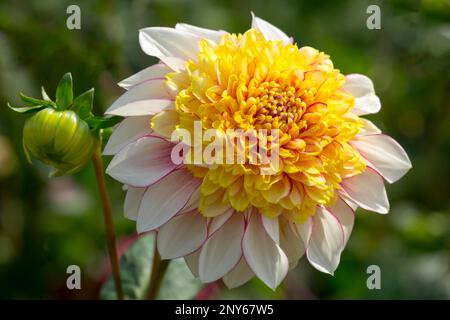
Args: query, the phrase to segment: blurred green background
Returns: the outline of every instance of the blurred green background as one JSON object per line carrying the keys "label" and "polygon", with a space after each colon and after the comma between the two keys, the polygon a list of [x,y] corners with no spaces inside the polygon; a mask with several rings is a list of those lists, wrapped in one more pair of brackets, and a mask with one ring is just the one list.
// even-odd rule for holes
{"label": "blurred green background", "polygon": [[[230,290],[220,287],[210,297],[219,298],[342,299],[373,299],[450,298],[450,48],[450,4],[449,0],[335,1],[261,0],[245,1],[168,0],[102,1],[84,0],[8,1],[0,0],[0,298],[13,299],[97,298],[100,283],[108,273],[102,216],[91,166],[74,176],[47,180],[48,169],[41,165],[31,166],[26,162],[21,145],[22,129],[26,116],[15,114],[6,107],[6,101],[19,106],[18,91],[37,97],[42,83],[52,94],[60,77],[69,70],[73,74],[76,94],[92,87],[96,88],[95,109],[100,115],[122,91],[115,83],[156,61],[141,52],[138,41],[138,29],[148,26],[172,26],[179,22],[235,32],[244,32],[251,23],[250,11],[278,26],[302,45],[312,46],[330,54],[335,66],[345,73],[364,73],[372,78],[383,105],[381,113],[368,117],[404,146],[412,160],[413,168],[399,183],[387,186],[391,204],[390,215],[384,216],[358,210],[355,228],[334,277],[315,271],[304,259],[275,293],[266,287],[257,279],[238,289]],[[108,183],[113,201],[116,227],[122,247],[135,233],[135,224],[123,218],[122,205],[124,195],[119,184],[109,179]],[[82,270],[82,290],[65,290],[66,269],[69,264],[78,264]],[[81,7],[81,30],[67,30],[66,25],[66,7],[75,3]],[[368,290],[366,286],[366,268],[373,263],[381,267],[381,290]],[[366,29],[366,7],[377,3],[381,8],[381,30]]]}

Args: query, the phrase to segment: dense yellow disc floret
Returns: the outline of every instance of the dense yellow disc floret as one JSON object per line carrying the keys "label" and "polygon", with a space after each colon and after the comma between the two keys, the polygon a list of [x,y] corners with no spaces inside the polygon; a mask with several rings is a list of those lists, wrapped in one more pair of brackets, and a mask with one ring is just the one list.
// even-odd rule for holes
{"label": "dense yellow disc floret", "polygon": [[206,216],[215,216],[222,213],[230,205],[239,212],[251,206],[258,208],[261,213],[269,217],[283,216],[288,219],[300,223],[314,214],[316,205],[332,205],[342,179],[362,173],[365,169],[365,163],[356,149],[349,144],[362,127],[361,119],[350,111],[354,104],[354,97],[342,89],[346,79],[333,65],[328,56],[310,47],[299,48],[294,44],[285,44],[281,41],[268,41],[257,31],[252,29],[241,35],[224,35],[218,45],[205,39],[200,42],[198,60],[186,62],[186,70],[168,74],[166,83],[168,88],[176,94],[176,111],[171,111],[169,116],[156,116],[152,123],[155,130],[164,126],[157,121],[166,121],[169,117],[177,127],[192,131],[194,121],[202,121],[203,130],[214,128],[226,134],[227,129],[253,129],[280,130],[279,151],[280,166],[274,175],[263,175],[260,166],[247,162],[239,164],[219,164],[207,167],[188,165],[195,175],[203,179],[200,201],[200,212]]}

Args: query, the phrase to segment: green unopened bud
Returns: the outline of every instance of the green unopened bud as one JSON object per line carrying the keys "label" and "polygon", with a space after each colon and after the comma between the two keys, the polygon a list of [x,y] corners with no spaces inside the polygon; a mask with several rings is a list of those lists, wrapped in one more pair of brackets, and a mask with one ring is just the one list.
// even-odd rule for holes
{"label": "green unopened bud", "polygon": [[52,108],[47,108],[38,112],[26,121],[23,132],[23,145],[28,158],[30,160],[30,155],[51,166],[55,169],[50,176],[57,176],[74,173],[84,167],[84,166],[91,157],[95,144],[95,140],[88,126],[75,112],[70,110],[58,111]]}

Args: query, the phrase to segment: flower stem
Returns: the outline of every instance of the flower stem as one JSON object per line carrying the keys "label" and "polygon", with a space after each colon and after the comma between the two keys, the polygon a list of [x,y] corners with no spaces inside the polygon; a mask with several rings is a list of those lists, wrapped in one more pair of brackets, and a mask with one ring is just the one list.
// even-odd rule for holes
{"label": "flower stem", "polygon": [[100,146],[95,148],[92,159],[95,171],[96,179],[101,199],[103,210],[104,220],[106,228],[107,244],[111,267],[115,285],[116,293],[119,300],[123,300],[124,298],[120,274],[115,235],[112,216],[112,209],[105,181],[103,164]]}
{"label": "flower stem", "polygon": [[157,296],[164,276],[168,266],[171,260],[162,260],[158,252],[156,242],[155,243],[153,261],[151,274],[150,285],[149,289],[147,293],[147,299],[151,300],[155,300]]}

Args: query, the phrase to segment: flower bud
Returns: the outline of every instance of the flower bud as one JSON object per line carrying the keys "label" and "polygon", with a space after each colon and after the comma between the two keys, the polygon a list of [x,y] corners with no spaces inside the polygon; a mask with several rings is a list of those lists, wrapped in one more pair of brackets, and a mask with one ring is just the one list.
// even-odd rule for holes
{"label": "flower bud", "polygon": [[52,108],[47,108],[40,111],[26,121],[23,132],[23,145],[28,158],[30,161],[30,155],[51,166],[55,169],[50,175],[57,176],[74,173],[84,167],[84,166],[91,157],[95,144],[95,140],[85,121],[81,120],[75,112],[70,110],[58,111]]}

